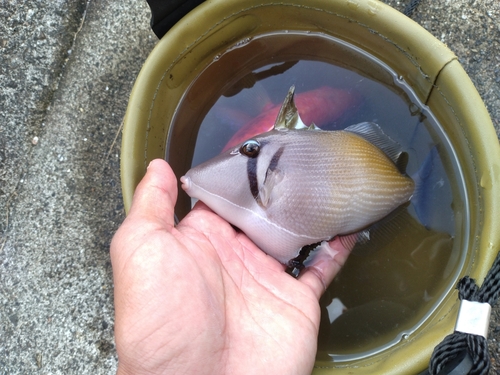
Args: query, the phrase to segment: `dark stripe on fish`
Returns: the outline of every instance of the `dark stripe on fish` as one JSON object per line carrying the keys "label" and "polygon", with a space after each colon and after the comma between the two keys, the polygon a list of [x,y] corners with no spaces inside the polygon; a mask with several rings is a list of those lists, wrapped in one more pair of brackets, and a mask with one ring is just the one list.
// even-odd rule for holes
{"label": "dark stripe on fish", "polygon": [[[259,158],[248,158],[247,163],[247,174],[249,185],[250,190],[253,197],[260,206],[261,202],[259,192],[259,187],[257,173],[257,165]],[[274,172],[277,168],[280,158],[284,151],[284,147],[280,147],[275,153],[271,159],[267,170],[264,182],[265,183],[268,176],[270,172]]]}
{"label": "dark stripe on fish", "polygon": [[[268,171],[274,172],[276,169],[280,158],[283,153],[284,149],[284,146],[281,146],[273,156],[268,167]],[[266,178],[267,176],[267,171],[266,173]]]}
{"label": "dark stripe on fish", "polygon": [[248,158],[247,161],[247,174],[250,190],[252,195],[257,202],[259,202],[259,190],[257,176],[257,162],[259,158]]}

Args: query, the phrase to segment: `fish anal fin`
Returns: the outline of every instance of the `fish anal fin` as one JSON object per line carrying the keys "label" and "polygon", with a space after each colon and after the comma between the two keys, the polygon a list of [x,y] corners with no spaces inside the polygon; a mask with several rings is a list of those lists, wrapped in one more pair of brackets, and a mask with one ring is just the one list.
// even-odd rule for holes
{"label": "fish anal fin", "polygon": [[368,242],[370,238],[370,234],[368,230],[364,230],[359,232],[353,233],[346,235],[339,235],[339,239],[341,243],[346,249],[351,250],[356,246],[359,242],[366,243]]}
{"label": "fish anal fin", "polygon": [[[401,162],[400,159],[403,153],[402,147],[395,141],[385,134],[379,125],[373,122],[362,122],[345,128],[344,130],[355,134],[361,137],[374,145],[383,151],[394,163],[399,169],[402,164],[406,169],[405,156]],[[407,155],[406,157],[406,164],[407,162]]]}
{"label": "fish anal fin", "polygon": [[353,248],[352,252],[357,255],[364,255],[372,253],[386,247],[400,232],[402,228],[407,227],[407,222],[412,220],[407,209],[410,203],[406,201],[406,203],[398,207],[385,217],[359,232],[355,233],[355,245]]}

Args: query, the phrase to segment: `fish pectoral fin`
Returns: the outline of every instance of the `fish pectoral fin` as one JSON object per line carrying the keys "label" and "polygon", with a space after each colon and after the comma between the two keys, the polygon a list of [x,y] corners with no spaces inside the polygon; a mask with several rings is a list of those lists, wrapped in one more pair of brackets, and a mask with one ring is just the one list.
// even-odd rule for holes
{"label": "fish pectoral fin", "polygon": [[266,173],[266,176],[264,182],[259,190],[259,200],[260,204],[264,207],[268,207],[272,202],[272,198],[273,192],[276,193],[276,188],[280,181],[281,182],[283,178],[283,174],[280,169],[277,168],[273,169],[269,168]]}
{"label": "fish pectoral fin", "polygon": [[361,137],[379,148],[400,168],[406,168],[407,157],[402,157],[403,151],[401,146],[387,135],[383,131],[378,124],[371,122],[362,122],[345,128],[344,130],[355,134]]}

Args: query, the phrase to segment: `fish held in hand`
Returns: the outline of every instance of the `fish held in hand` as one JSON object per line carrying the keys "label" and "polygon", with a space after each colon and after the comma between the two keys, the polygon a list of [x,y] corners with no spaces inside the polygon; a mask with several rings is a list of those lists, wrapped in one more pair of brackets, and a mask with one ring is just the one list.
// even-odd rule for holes
{"label": "fish held in hand", "polygon": [[284,264],[296,257],[303,246],[360,231],[386,216],[401,205],[409,201],[414,191],[414,182],[397,167],[401,152],[399,145],[384,134],[378,125],[371,123],[361,123],[339,131],[322,131],[313,125],[307,126],[301,120],[294,103],[292,86],[285,100],[272,130],[254,137],[206,162],[189,170],[181,179],[182,187],[191,197],[199,199],[220,216],[240,229],[262,250]]}

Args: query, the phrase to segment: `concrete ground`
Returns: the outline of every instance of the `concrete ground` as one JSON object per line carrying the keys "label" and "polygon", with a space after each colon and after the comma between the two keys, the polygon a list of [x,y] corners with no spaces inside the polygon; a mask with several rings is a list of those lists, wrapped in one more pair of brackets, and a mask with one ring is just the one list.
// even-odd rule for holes
{"label": "concrete ground", "polygon": [[[112,277],[108,250],[111,237],[124,217],[119,178],[120,127],[131,88],[144,61],[156,43],[156,38],[149,28],[149,9],[144,0],[103,1],[99,0],[0,0],[0,374],[110,374],[116,371],[116,356],[113,338],[113,302]],[[498,134],[500,134],[500,2],[496,0],[423,0],[413,18],[454,51],[475,84],[491,115]],[[490,374],[500,374],[500,308],[496,306],[490,328],[489,348],[493,366]],[[401,10],[408,1],[387,1]]]}

